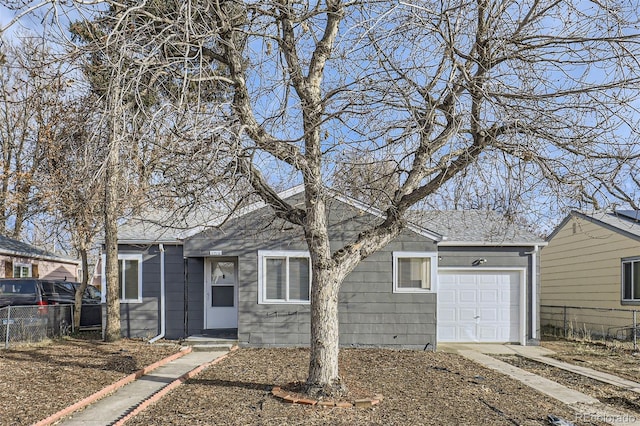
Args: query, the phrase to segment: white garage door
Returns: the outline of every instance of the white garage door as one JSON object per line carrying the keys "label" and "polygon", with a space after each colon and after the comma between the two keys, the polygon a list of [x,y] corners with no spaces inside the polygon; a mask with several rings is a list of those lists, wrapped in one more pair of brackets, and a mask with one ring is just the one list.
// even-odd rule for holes
{"label": "white garage door", "polygon": [[480,271],[475,269],[472,271],[448,270],[440,270],[438,274],[437,320],[438,342],[521,342],[521,271]]}

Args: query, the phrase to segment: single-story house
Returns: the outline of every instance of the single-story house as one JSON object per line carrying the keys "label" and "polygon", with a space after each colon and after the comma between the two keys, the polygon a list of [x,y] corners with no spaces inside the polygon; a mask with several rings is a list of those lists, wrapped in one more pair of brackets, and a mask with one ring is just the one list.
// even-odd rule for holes
{"label": "single-story house", "polygon": [[633,310],[640,310],[640,212],[632,210],[619,211],[571,212],[547,238],[548,245],[541,252],[541,326],[563,328],[562,332],[570,332],[622,338],[628,338],[633,321]]}
{"label": "single-story house", "polygon": [[29,277],[75,281],[78,279],[82,262],[78,260],[59,255],[8,237],[0,234],[0,277],[6,278]]}
{"label": "single-story house", "polygon": [[[339,299],[340,340],[341,346],[381,346],[403,348],[435,348],[438,342],[512,342],[535,345],[538,338],[538,286],[539,250],[544,240],[488,211],[449,211],[418,214],[399,236],[384,248],[361,262],[342,284]],[[309,343],[309,322],[310,259],[303,233],[299,228],[275,217],[271,208],[261,202],[244,209],[220,225],[213,221],[207,226],[172,230],[154,220],[133,218],[119,229],[119,257],[121,264],[121,321],[124,335],[151,338],[161,336],[172,339],[224,331],[231,332],[243,346],[303,346]],[[373,220],[380,220],[382,212],[335,193],[328,203],[330,236],[336,248],[351,240]],[[297,187],[280,194],[292,204],[303,204],[302,187]]]}

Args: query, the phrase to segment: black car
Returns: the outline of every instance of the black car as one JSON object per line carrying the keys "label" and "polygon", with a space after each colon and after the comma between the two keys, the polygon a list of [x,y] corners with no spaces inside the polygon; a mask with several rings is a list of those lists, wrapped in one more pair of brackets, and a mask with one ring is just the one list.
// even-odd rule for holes
{"label": "black car", "polygon": [[[75,290],[81,285],[74,282],[38,279],[32,278],[7,278],[0,280],[0,307],[23,305],[37,305],[42,307],[42,311],[46,311],[48,305],[75,304]],[[102,320],[101,295],[98,289],[93,286],[88,286],[83,294],[80,327],[102,327]]]}

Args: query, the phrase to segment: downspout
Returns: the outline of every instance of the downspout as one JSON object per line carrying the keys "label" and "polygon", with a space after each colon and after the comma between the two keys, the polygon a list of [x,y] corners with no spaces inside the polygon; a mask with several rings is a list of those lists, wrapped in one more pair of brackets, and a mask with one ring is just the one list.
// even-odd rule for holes
{"label": "downspout", "polygon": [[161,325],[160,332],[161,333],[149,340],[150,345],[151,344],[164,337],[166,329],[165,300],[165,252],[163,244],[159,244],[160,258],[160,319]]}
{"label": "downspout", "polygon": [[531,322],[532,326],[531,337],[533,339],[538,339],[537,326],[537,285],[538,287],[537,278],[537,257],[539,250],[539,245],[536,244],[533,251],[524,253],[531,255],[531,299]]}

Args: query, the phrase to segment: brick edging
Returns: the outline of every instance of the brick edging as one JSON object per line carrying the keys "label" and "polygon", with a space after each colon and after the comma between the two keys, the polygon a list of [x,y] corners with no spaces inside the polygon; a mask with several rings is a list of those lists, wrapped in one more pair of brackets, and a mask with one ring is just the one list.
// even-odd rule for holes
{"label": "brick edging", "polygon": [[282,390],[282,388],[278,386],[274,386],[271,393],[274,397],[286,403],[306,405],[330,408],[368,408],[379,404],[383,399],[383,394],[378,394],[371,398],[356,399],[352,402],[346,401],[341,401],[319,400],[307,398],[301,398],[291,393]]}
{"label": "brick edging", "polygon": [[36,423],[32,426],[48,426],[80,409],[84,408],[94,402],[102,398],[118,389],[150,372],[159,367],[164,365],[193,351],[191,347],[181,348],[179,352],[147,366],[125,377],[95,393]]}
{"label": "brick edging", "polygon": [[143,411],[151,405],[159,400],[172,390],[184,383],[184,382],[198,374],[205,369],[220,362],[228,357],[233,352],[237,350],[239,346],[235,345],[229,350],[229,352],[209,362],[202,364],[199,366],[184,374],[170,383],[148,398],[139,403],[135,408],[110,426],[122,426],[130,419]]}

